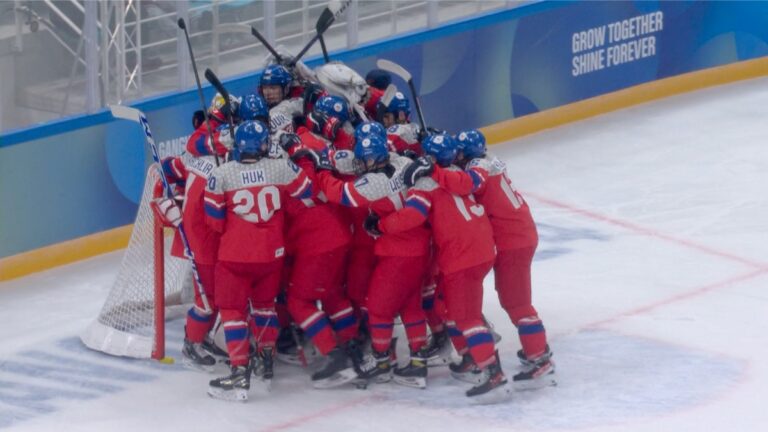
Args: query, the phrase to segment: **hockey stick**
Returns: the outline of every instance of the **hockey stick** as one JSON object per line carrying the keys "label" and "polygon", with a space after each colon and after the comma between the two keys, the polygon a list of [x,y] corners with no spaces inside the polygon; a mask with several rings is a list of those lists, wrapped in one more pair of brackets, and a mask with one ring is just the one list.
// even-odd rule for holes
{"label": "hockey stick", "polygon": [[179,18],[177,22],[178,27],[182,29],[185,35],[191,61],[196,82],[198,93],[203,110],[204,120],[207,126],[208,136],[208,140],[215,159],[216,166],[220,165],[219,157],[215,149],[215,145],[213,143],[213,133],[203,94],[195,59],[186,25],[183,18]]}
{"label": "hockey stick", "polygon": [[284,60],[280,55],[263,36],[255,27],[251,26],[251,34],[258,39],[267,50],[273,55],[276,60],[278,64],[283,64]]}
{"label": "hockey stick", "polygon": [[426,133],[427,128],[416,89],[411,74],[401,66],[391,61],[384,59],[379,59],[377,62],[377,66],[382,69],[392,73],[398,76],[407,82],[411,91],[422,128]]}
{"label": "hockey stick", "polygon": [[[144,113],[137,109],[120,105],[109,105],[113,117],[128,120],[140,124],[145,134],[146,140],[152,151],[153,160],[157,166],[166,197],[173,199],[172,191],[163,171],[160,160],[157,146],[151,133],[148,122]],[[212,313],[210,305],[198,272],[193,253],[190,247],[183,225],[183,221],[180,221],[178,228],[185,250],[190,260],[194,279],[197,283],[198,291],[206,313]],[[162,349],[164,352],[164,345]]]}
{"label": "hockey stick", "polygon": [[234,122],[232,110],[232,107],[230,103],[230,95],[229,93],[215,74],[212,70],[207,68],[204,74],[206,78],[222,96],[224,99],[224,107],[227,108],[229,128],[231,138],[234,140],[235,133],[234,128]]}
{"label": "hockey stick", "polygon": [[311,47],[315,42],[321,38],[323,34],[346,9],[353,0],[346,0],[342,1],[336,0],[331,0],[326,8],[324,9],[319,17],[315,27],[316,29],[316,34],[302,49],[291,62],[290,67],[294,66],[300,59]]}
{"label": "hockey stick", "polygon": [[308,363],[305,352],[294,323],[290,323],[289,325],[292,337],[297,347],[297,351],[301,364],[304,368],[308,367]]}
{"label": "hockey stick", "polygon": [[385,113],[386,113],[386,109],[394,98],[397,91],[397,87],[393,84],[389,84],[386,89],[379,102],[379,105],[377,106],[376,121],[381,122]]}

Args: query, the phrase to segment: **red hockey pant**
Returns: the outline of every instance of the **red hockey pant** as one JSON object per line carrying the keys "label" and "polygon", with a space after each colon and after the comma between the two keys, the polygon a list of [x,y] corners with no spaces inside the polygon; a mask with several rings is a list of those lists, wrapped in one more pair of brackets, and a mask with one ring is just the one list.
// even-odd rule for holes
{"label": "red hockey pant", "polygon": [[[198,275],[202,284],[202,288],[196,279],[194,282],[194,304],[187,313],[185,331],[187,339],[194,343],[200,343],[204,341],[205,336],[211,329],[215,321],[216,315],[218,311],[215,298],[215,265],[196,263]],[[206,309],[202,300],[201,291],[203,288],[208,302],[209,310]]]}
{"label": "red hockey pant", "polygon": [[426,343],[426,320],[422,305],[422,298],[421,291],[428,260],[426,256],[409,257],[380,256],[371,279],[371,285],[369,289],[367,305],[373,349],[379,352],[385,352],[389,349],[392,336],[395,316],[399,313],[403,322],[409,342],[409,346],[412,351],[417,351]]}
{"label": "red hockey pant", "polygon": [[528,358],[535,358],[544,353],[547,342],[545,330],[536,310],[532,305],[531,286],[531,265],[536,247],[532,247],[499,251],[494,265],[495,285],[501,306],[508,314],[513,324],[517,327],[522,349]]}
{"label": "red hockey pant", "polygon": [[[294,260],[293,269],[287,293],[288,310],[294,319],[318,348],[324,356],[338,344],[351,340],[357,333],[357,323],[351,303],[344,294],[343,281],[348,247],[344,246],[319,255],[307,256],[297,255]],[[321,301],[324,312],[317,308],[317,300]]]}
{"label": "red hockey pant", "polygon": [[478,367],[483,368],[494,362],[495,358],[494,353],[495,349],[492,336],[484,323],[482,313],[483,289],[483,280],[493,265],[492,261],[455,272],[442,274],[442,281],[448,318],[449,326],[454,325],[462,337],[459,337],[449,327],[449,333],[456,349],[461,355],[468,350]]}
{"label": "red hockey pant", "polygon": [[217,298],[222,319],[229,356],[232,366],[239,366],[248,364],[249,347],[248,328],[248,306],[250,301],[251,311],[251,331],[259,348],[274,347],[278,332],[278,324],[275,309],[275,298],[278,293],[283,262],[282,258],[268,263],[240,263],[220,261],[216,264],[215,273],[216,286],[218,287]]}
{"label": "red hockey pant", "polygon": [[376,261],[376,257],[373,250],[373,244],[353,245],[350,251],[346,276],[346,292],[347,296],[352,303],[358,318],[362,318],[365,314],[364,310],[369,286]]}

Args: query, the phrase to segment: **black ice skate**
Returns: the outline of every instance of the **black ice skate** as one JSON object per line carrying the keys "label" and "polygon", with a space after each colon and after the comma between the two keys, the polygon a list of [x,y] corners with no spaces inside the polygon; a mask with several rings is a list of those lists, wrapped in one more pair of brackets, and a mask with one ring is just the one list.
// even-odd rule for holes
{"label": "black ice skate", "polygon": [[523,371],[513,376],[513,385],[516,390],[532,390],[550,386],[558,385],[554,379],[555,365],[551,359],[552,355],[547,345],[545,353],[538,357],[533,359],[526,359],[527,363],[523,365]]}
{"label": "black ice skate", "polygon": [[339,386],[355,380],[357,376],[355,369],[351,364],[350,358],[347,352],[340,347],[336,347],[328,353],[325,359],[325,363],[312,375],[313,387],[320,389],[325,389]]}
{"label": "black ice skate", "polygon": [[421,351],[415,352],[411,352],[411,357],[409,362],[405,367],[395,369],[393,375],[396,383],[410,387],[422,389],[426,388],[427,368],[427,356],[426,351],[423,347]]}
{"label": "black ice skate", "polygon": [[183,360],[182,361],[185,366],[191,369],[202,371],[210,373],[213,372],[216,362],[215,358],[203,349],[202,343],[194,343],[185,338],[182,349]]}
{"label": "black ice skate", "polygon": [[228,359],[228,355],[227,351],[216,344],[214,340],[211,337],[207,336],[202,343],[202,348],[214,357],[218,363],[223,363]]}
{"label": "black ice skate", "polygon": [[462,357],[461,362],[457,363],[450,363],[449,368],[453,377],[461,381],[473,384],[480,384],[484,379],[480,370],[475,364],[474,361],[469,353],[465,353]]}
{"label": "black ice skate", "polygon": [[272,347],[264,347],[262,351],[255,356],[252,361],[252,368],[254,379],[263,387],[265,391],[270,391],[272,380],[274,376],[273,366],[274,364],[274,351]]}
{"label": "black ice skate", "polygon": [[[534,365],[533,361],[529,360],[522,349],[521,349],[517,351],[517,357],[521,364],[525,367],[530,367]],[[545,346],[545,350],[544,355],[551,357],[551,354],[549,345],[548,344]]]}
{"label": "black ice skate", "polygon": [[248,397],[248,392],[250,388],[250,376],[251,372],[248,366],[236,366],[232,368],[232,373],[228,376],[209,381],[208,395],[214,398],[230,401],[247,401]]}
{"label": "black ice skate", "polygon": [[446,329],[432,334],[426,347],[427,363],[428,367],[444,366],[450,364],[452,361],[454,351]]}
{"label": "black ice skate", "polygon": [[483,381],[479,384],[466,392],[466,396],[470,398],[475,402],[482,404],[488,404],[501,402],[510,398],[511,390],[507,380],[501,369],[498,359],[482,371]]}
{"label": "black ice skate", "polygon": [[276,358],[284,363],[296,366],[305,366],[310,364],[318,358],[319,354],[313,344],[307,342],[303,335],[300,328],[293,328],[287,327],[280,330],[276,346],[277,350]]}
{"label": "black ice skate", "polygon": [[390,359],[390,353],[388,352],[381,353],[373,350],[371,353],[364,356],[357,372],[359,378],[369,382],[380,383],[389,382],[392,378],[392,369]]}

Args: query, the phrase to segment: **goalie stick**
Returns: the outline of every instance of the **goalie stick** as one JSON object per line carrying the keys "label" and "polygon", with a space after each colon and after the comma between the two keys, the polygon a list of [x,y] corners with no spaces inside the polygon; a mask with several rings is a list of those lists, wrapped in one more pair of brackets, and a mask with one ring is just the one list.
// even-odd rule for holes
{"label": "goalie stick", "polygon": [[[151,132],[146,116],[138,109],[120,105],[110,105],[109,107],[113,117],[132,121],[141,125],[145,134],[146,140],[152,151],[152,157],[158,168],[161,181],[162,181],[165,194],[167,197],[173,199],[171,188],[166,178],[162,168],[157,147]],[[212,310],[202,285],[194,258],[194,255],[191,249],[184,229],[183,222],[180,222],[178,228],[185,251],[190,260],[192,272],[198,287],[198,291],[206,313],[210,313]],[[164,303],[164,295],[162,296],[162,303]]]}
{"label": "goalie stick", "polygon": [[406,69],[394,62],[384,59],[379,59],[377,62],[377,66],[381,69],[385,70],[394,74],[406,81],[411,91],[417,111],[422,129],[426,132],[427,128],[419,100],[418,94],[415,87],[411,74]]}
{"label": "goalie stick", "polygon": [[[316,31],[315,35],[294,58],[291,62],[290,67],[294,66],[311,47],[317,40],[321,39],[323,34],[346,9],[353,0],[343,0],[345,1],[332,0],[325,9],[324,9],[319,17],[315,27]],[[327,53],[323,53],[327,63]]]}
{"label": "goalie stick", "polygon": [[213,131],[210,123],[210,119],[206,107],[195,59],[190,40],[188,31],[185,22],[183,18],[179,18],[177,22],[178,27],[182,29],[184,33],[189,52],[197,87],[198,93],[202,107],[204,116],[204,120],[206,124],[208,133],[208,143],[215,159],[216,166],[220,165],[219,157],[215,149],[215,145],[213,143]]}

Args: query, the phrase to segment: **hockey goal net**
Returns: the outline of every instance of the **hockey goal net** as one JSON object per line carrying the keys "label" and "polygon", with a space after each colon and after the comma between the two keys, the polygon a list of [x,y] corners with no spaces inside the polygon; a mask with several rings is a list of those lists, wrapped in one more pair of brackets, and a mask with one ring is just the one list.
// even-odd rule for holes
{"label": "hockey goal net", "polygon": [[173,236],[163,228],[150,206],[154,186],[159,177],[157,165],[153,164],[148,170],[138,211],[130,239],[115,280],[106,300],[97,318],[81,335],[82,342],[91,349],[118,356],[162,359],[165,355],[165,320],[183,314],[186,308],[184,304],[187,298],[185,285],[191,284],[191,270],[188,261],[170,256],[170,248]]}

